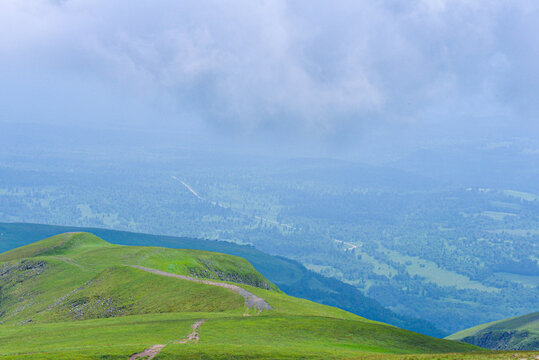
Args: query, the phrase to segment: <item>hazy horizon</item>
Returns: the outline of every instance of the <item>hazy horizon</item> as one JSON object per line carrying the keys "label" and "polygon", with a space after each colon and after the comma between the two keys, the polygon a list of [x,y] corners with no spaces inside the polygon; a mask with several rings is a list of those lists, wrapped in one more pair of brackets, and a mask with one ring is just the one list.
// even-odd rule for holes
{"label": "hazy horizon", "polygon": [[539,54],[539,5],[532,1],[376,1],[345,1],[333,4],[294,1],[232,2],[212,1],[193,3],[166,1],[156,2],[56,1],[4,1],[0,15],[0,109],[0,124],[36,124],[52,132],[68,127],[107,132],[127,131],[153,134],[154,142],[193,141],[202,145],[213,144],[219,151],[236,148],[263,154],[277,153],[355,159],[385,159],[401,153],[435,145],[511,140],[515,137],[536,137],[539,133],[537,100],[539,73],[534,61]]}

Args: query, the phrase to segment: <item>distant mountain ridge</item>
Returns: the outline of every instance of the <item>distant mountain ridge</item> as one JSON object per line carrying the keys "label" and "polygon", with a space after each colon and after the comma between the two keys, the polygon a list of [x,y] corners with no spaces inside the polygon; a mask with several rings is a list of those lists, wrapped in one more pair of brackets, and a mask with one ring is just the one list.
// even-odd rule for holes
{"label": "distant mountain ridge", "polygon": [[270,281],[275,284],[283,291],[289,295],[307,299],[315,302],[340,308],[364,317],[428,335],[439,337],[446,335],[429,322],[420,319],[399,315],[384,307],[375,300],[367,297],[354,287],[335,279],[325,277],[309,270],[299,263],[295,261],[281,257],[266,254],[250,246],[239,245],[227,242],[180,237],[164,236],[135,233],[94,228],[85,228],[19,223],[0,223],[0,252],[5,251],[37,241],[60,233],[73,232],[89,232],[112,243],[124,245],[146,245],[188,249],[213,251],[245,258],[261,273]]}

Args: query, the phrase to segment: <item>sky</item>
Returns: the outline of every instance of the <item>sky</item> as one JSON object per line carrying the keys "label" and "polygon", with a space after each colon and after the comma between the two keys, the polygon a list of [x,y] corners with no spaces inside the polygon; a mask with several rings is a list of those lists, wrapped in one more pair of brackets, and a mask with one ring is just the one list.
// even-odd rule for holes
{"label": "sky", "polygon": [[226,139],[231,144],[257,144],[268,149],[289,147],[315,153],[355,152],[365,143],[373,148],[390,148],[396,144],[421,144],[485,137],[532,136],[539,133],[539,1],[393,0],[288,1],[216,0],[190,1],[147,0],[3,0],[0,4],[0,123],[80,126],[101,129],[135,129],[185,138]]}

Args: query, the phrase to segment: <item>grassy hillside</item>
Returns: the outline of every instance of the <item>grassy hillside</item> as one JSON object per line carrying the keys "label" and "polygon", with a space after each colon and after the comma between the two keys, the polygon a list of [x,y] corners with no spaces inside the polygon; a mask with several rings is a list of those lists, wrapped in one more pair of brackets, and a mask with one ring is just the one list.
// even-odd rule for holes
{"label": "grassy hillside", "polygon": [[464,330],[449,336],[448,339],[461,341],[491,349],[534,350],[539,350],[539,312],[534,313],[481,325]]}
{"label": "grassy hillside", "polygon": [[127,265],[141,265],[178,274],[208,279],[229,280],[278,291],[276,287],[255,270],[246,260],[233,256],[202,251],[168,249],[153,247],[133,247],[113,245],[93,235],[86,233],[68,233],[49,238],[29,245],[0,254],[1,292],[0,310],[2,322],[8,324],[76,319],[86,319],[158,312],[221,311],[242,308],[243,301],[241,297],[224,289],[150,274]]}
{"label": "grassy hillside", "polygon": [[31,243],[60,233],[71,232],[89,231],[114,244],[131,245],[150,245],[177,248],[213,251],[238,256],[246,259],[255,266],[258,271],[287,294],[343,309],[364,317],[429,335],[440,337],[446,335],[431,324],[422,320],[399,315],[382,306],[376,301],[365,296],[353,286],[334,279],[322,276],[307,269],[298,262],[281,257],[266,254],[250,246],[243,246],[227,242],[196,239],[181,237],[161,236],[93,228],[83,228],[17,223],[0,223],[0,251],[5,251]]}
{"label": "grassy hillside", "polygon": [[[360,317],[339,309],[287,296],[255,270],[246,260],[234,256],[203,251],[113,245],[89,233],[69,233],[56,236],[0,254],[0,357],[23,359],[125,359],[134,354],[158,345],[161,350],[155,359],[196,358],[354,358],[379,354],[440,353],[477,351],[476,346],[433,338]],[[234,286],[251,295],[261,298],[270,305],[269,310],[257,310],[249,305],[242,294],[229,288]],[[134,265],[164,271],[167,276],[142,270]]]}
{"label": "grassy hillside", "polygon": [[[516,353],[472,351],[474,352],[406,354],[399,348],[395,354],[387,353],[385,348],[381,347],[385,340],[378,342],[379,332],[368,333],[373,327],[366,323],[327,318],[323,320],[324,327],[320,327],[319,318],[299,317],[243,317],[219,316],[214,313],[183,313],[142,315],[94,320],[40,324],[30,324],[23,326],[0,326],[1,359],[54,359],[127,359],[129,355],[158,344],[167,344],[155,359],[294,359],[331,359],[462,360],[510,359]],[[184,338],[191,332],[191,324],[201,318],[209,319],[200,328],[200,339],[198,343],[177,344],[176,340]],[[407,346],[407,342],[397,336],[393,339],[386,337],[385,344]],[[535,359],[538,353],[518,353],[518,359]],[[420,345],[425,343],[420,337],[410,341],[417,341],[416,352],[426,349]],[[311,334],[305,327],[316,329]],[[255,319],[261,319],[260,324],[254,324]],[[441,345],[438,351],[445,350]],[[356,331],[347,333],[352,328]]]}

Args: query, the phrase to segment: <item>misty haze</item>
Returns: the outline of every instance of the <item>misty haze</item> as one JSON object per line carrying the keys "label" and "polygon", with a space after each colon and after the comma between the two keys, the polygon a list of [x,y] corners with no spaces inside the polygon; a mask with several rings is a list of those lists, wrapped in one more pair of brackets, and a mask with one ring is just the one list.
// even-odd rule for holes
{"label": "misty haze", "polygon": [[478,359],[539,359],[539,1],[394,0],[364,1],[235,0],[173,1],[4,0],[0,2],[0,357],[8,359]]}

